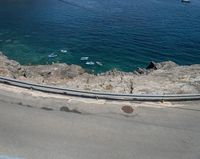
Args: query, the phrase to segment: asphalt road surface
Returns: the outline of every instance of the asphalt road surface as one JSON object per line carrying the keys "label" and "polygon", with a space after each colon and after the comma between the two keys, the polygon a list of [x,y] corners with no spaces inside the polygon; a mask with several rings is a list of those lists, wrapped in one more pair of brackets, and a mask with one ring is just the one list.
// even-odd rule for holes
{"label": "asphalt road surface", "polygon": [[200,159],[200,106],[198,102],[190,107],[176,108],[137,108],[134,116],[128,117],[118,114],[101,114],[97,115],[93,114],[81,114],[66,112],[45,110],[37,108],[26,107],[19,104],[12,104],[12,98],[7,101],[0,101],[0,159],[135,159]]}

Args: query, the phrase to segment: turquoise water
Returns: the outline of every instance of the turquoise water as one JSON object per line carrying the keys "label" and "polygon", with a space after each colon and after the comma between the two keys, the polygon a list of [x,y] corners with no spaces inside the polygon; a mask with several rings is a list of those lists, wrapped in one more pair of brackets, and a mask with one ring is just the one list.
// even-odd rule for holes
{"label": "turquoise water", "polygon": [[[0,50],[4,52],[8,57],[18,61],[22,64],[45,64],[55,62],[64,62],[70,64],[77,64],[83,66],[84,68],[100,72],[116,68],[125,71],[131,71],[139,67],[145,67],[151,61],[162,61],[171,60],[181,64],[186,64],[200,63],[200,0],[193,0],[188,4],[181,3],[180,0],[0,0]],[[80,60],[82,57],[89,57],[88,62],[94,62],[94,65],[87,65],[85,61]]]}

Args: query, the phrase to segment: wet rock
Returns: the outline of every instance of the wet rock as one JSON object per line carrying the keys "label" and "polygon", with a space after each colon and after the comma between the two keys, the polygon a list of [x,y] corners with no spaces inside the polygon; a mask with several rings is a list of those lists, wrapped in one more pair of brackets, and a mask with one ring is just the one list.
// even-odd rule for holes
{"label": "wet rock", "polygon": [[145,68],[148,69],[154,69],[154,70],[158,69],[157,66],[157,64],[156,63],[152,61],[153,62],[149,62],[151,63]]}
{"label": "wet rock", "polygon": [[152,61],[151,63],[150,61],[150,63],[147,67],[146,69],[149,70],[151,69],[156,70],[160,69],[167,70],[171,69],[178,66],[177,64],[171,61],[167,61],[159,63],[156,63]]}

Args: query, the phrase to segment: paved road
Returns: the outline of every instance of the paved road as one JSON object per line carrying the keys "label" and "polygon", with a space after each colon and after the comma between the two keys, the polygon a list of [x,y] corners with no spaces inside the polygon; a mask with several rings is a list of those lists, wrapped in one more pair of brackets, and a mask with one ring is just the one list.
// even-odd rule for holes
{"label": "paved road", "polygon": [[57,111],[49,111],[36,108],[31,108],[12,103],[12,99],[9,99],[9,102],[4,101],[0,101],[0,158],[3,159],[7,156],[29,159],[134,159],[200,159],[200,106],[197,101],[191,108],[187,107],[181,108],[166,108],[162,109],[156,108],[136,108],[135,116],[127,117],[117,114],[101,114],[95,115],[70,113]]}

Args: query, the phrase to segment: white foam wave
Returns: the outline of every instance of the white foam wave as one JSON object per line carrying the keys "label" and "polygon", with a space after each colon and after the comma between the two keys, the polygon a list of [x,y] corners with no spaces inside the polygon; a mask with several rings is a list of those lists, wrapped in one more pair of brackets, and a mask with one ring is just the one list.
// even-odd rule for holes
{"label": "white foam wave", "polygon": [[100,66],[104,66],[103,65],[101,62],[97,61],[96,60],[96,64]]}

